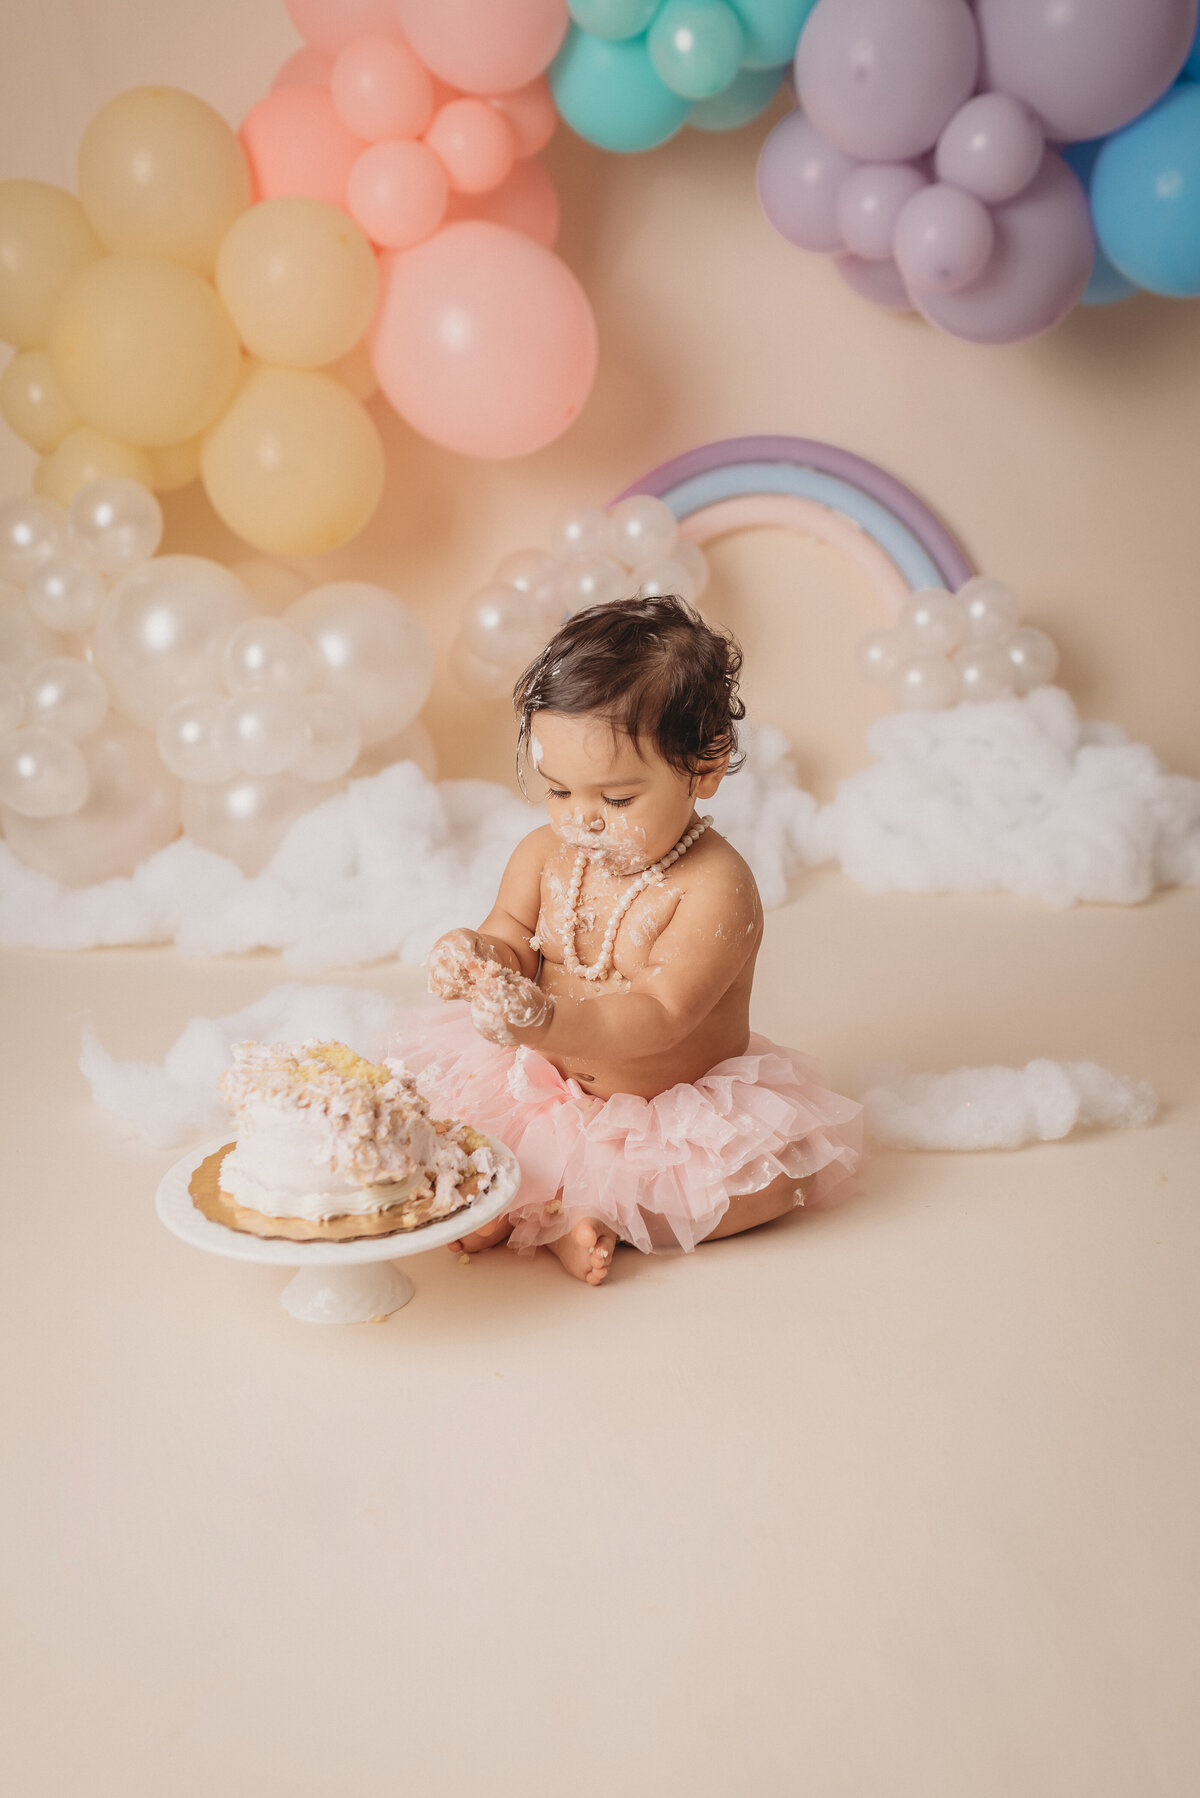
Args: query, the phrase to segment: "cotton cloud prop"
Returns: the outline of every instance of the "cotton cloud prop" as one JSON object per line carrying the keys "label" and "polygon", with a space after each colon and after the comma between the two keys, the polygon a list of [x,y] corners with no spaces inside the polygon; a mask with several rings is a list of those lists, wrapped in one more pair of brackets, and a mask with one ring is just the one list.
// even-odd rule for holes
{"label": "cotton cloud prop", "polygon": [[[193,1018],[161,1063],[114,1060],[90,1031],[84,1034],[81,1066],[97,1103],[155,1148],[175,1147],[218,1134],[229,1126],[230,1111],[217,1094],[217,1077],[231,1061],[231,1044],[242,1040],[289,1041],[332,1038],[368,1055],[380,1054],[393,1004],[380,993],[355,987],[281,985],[244,1010],[221,1019]],[[907,1075],[901,1070],[879,1075],[864,1096],[869,1133],[877,1143],[903,1148],[944,1149],[1017,1148],[1030,1141],[1062,1138],[1078,1126],[1144,1126],[1156,1113],[1154,1090],[1112,1074],[1092,1063],[1037,1060],[1020,1070],[1002,1067],[964,1068],[949,1073]]]}
{"label": "cotton cloud prop", "polygon": [[[1022,698],[882,717],[867,735],[874,762],[842,782],[834,800],[823,808],[797,784],[783,734],[767,727],[748,733],[748,765],[711,802],[716,824],[748,859],[768,907],[782,904],[798,867],[836,863],[869,891],[949,892],[1007,891],[1064,906],[1080,901],[1137,903],[1163,884],[1200,883],[1200,781],[1167,773],[1148,746],[1130,743],[1118,725],[1081,722],[1067,693],[1045,686]],[[541,815],[497,784],[479,781],[430,782],[409,762],[352,786],[298,820],[264,873],[250,878],[227,860],[182,838],[147,860],[133,875],[74,892],[27,868],[0,843],[0,943],[58,949],[171,941],[188,953],[211,955],[280,948],[288,965],[309,971],[394,957],[415,963],[444,929],[488,914],[507,855]]]}

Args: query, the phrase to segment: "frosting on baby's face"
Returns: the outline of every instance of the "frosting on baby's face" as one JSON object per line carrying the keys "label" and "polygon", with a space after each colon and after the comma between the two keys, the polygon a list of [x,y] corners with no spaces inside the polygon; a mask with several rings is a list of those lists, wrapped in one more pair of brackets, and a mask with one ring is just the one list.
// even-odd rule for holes
{"label": "frosting on baby's face", "polygon": [[693,814],[697,783],[665,762],[650,744],[641,745],[614,730],[604,718],[590,714],[573,716],[541,710],[530,738],[531,760],[549,788],[546,800],[549,822],[557,837],[569,846],[589,849],[614,874],[636,874],[661,858],[681,839]]}

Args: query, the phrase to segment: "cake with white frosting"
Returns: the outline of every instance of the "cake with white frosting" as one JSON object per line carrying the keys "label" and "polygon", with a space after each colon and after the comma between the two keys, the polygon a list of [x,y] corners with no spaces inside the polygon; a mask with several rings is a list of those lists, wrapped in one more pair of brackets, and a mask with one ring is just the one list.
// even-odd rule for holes
{"label": "cake with white frosting", "polygon": [[338,1042],[311,1042],[298,1045],[243,1043],[233,1046],[234,1065],[221,1077],[221,1090],[236,1114],[236,1143],[223,1153],[208,1195],[193,1187],[193,1197],[202,1210],[234,1228],[258,1235],[341,1240],[413,1229],[458,1212],[489,1187],[498,1171],[488,1140],[465,1125],[433,1121],[413,1079],[398,1061],[369,1062]]}

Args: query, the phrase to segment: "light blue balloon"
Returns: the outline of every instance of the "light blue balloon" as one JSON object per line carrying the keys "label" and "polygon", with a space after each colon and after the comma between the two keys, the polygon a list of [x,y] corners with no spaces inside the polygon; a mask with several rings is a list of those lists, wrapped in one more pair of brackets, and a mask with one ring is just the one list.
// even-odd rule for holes
{"label": "light blue balloon", "polygon": [[1135,294],[1139,289],[1114,267],[1102,250],[1098,249],[1088,285],[1081,297],[1080,304],[1087,306],[1103,306],[1118,302]]}
{"label": "light blue balloon", "polygon": [[1181,74],[1185,77],[1200,82],[1200,26],[1199,26]]}
{"label": "light blue balloon", "polygon": [[739,128],[761,114],[770,104],[780,87],[783,69],[773,68],[764,70],[743,68],[728,87],[722,93],[694,105],[688,123],[703,131],[722,132]]}
{"label": "light blue balloon", "polygon": [[744,36],[738,16],[724,0],[665,0],[647,33],[647,48],[656,73],[666,86],[688,100],[702,101],[722,92],[735,78],[742,58]]}
{"label": "light blue balloon", "polygon": [[741,20],[745,35],[742,63],[743,68],[758,70],[781,66],[792,59],[803,27],[818,0],[728,0]]}
{"label": "light blue balloon", "polygon": [[667,141],[684,125],[691,109],[690,102],[673,93],[658,78],[649,59],[645,38],[607,42],[573,26],[549,70],[550,85],[560,115],[580,136],[602,148],[625,153],[643,152]]}
{"label": "light blue balloon", "polygon": [[1120,273],[1138,286],[1175,298],[1200,295],[1200,85],[1186,82],[1175,86],[1152,108],[1105,140],[1096,159],[1091,186],[1094,223],[1101,248]]}
{"label": "light blue balloon", "polygon": [[619,40],[640,35],[647,28],[659,6],[661,0],[568,0],[568,10],[574,21],[584,30],[604,39]]}

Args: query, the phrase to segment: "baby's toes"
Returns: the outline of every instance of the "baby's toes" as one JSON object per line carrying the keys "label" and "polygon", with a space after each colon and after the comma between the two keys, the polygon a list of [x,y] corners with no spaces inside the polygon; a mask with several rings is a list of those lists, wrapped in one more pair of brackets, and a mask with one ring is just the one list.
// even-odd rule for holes
{"label": "baby's toes", "polygon": [[605,1231],[596,1232],[595,1242],[590,1251],[590,1268],[585,1277],[588,1283],[598,1284],[606,1278],[610,1270],[616,1241],[615,1234]]}

